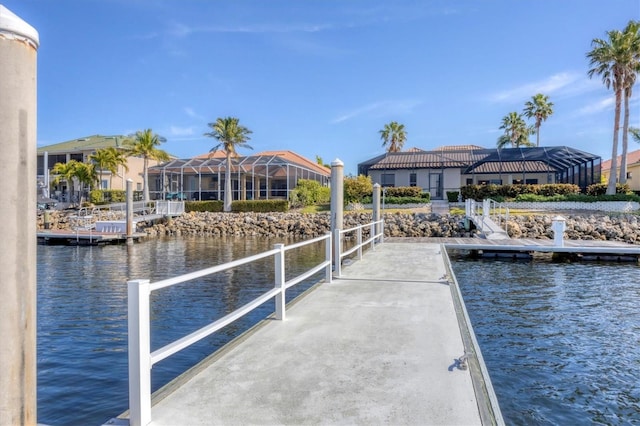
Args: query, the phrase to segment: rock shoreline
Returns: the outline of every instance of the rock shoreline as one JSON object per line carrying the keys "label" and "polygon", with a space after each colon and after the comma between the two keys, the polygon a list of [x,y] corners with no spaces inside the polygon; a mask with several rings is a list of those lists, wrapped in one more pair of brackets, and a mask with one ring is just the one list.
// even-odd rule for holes
{"label": "rock shoreline", "polygon": [[[138,230],[147,233],[148,237],[171,236],[242,236],[309,238],[326,234],[330,229],[330,213],[305,214],[296,212],[278,213],[229,213],[191,212],[172,218],[166,218],[153,223],[138,223]],[[633,244],[640,244],[640,220],[637,216],[629,214],[620,215],[592,214],[570,215],[566,215],[566,227],[565,238],[573,240],[599,240],[620,241]],[[477,234],[476,230],[465,230],[463,215],[443,215],[432,213],[413,212],[385,214],[385,236],[394,237],[472,237]],[[512,216],[508,223],[508,233],[513,238],[554,239],[551,227],[553,215],[534,215]],[[48,214],[49,229],[73,229],[72,213],[51,210]],[[372,213],[351,212],[344,215],[344,229],[372,222]],[[44,214],[40,213],[38,217],[38,229],[44,229]],[[370,233],[367,226],[363,229],[365,237]]]}

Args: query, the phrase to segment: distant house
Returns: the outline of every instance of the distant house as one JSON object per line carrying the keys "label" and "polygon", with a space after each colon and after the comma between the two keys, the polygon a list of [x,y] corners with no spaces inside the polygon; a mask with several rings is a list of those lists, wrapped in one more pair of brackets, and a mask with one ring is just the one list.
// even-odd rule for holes
{"label": "distant house", "polygon": [[[266,151],[248,156],[240,156],[232,159],[232,191],[234,200],[287,199],[290,193],[297,185],[298,180],[303,179],[317,180],[322,186],[329,186],[331,170],[292,151]],[[189,159],[177,159],[151,167],[148,169],[150,194],[151,199],[220,200],[224,199],[226,167],[226,156],[221,150],[212,154],[205,154]]]}
{"label": "distant house", "polygon": [[[123,143],[128,137],[120,135],[105,136],[99,135],[93,135],[68,141],[40,147],[37,148],[37,174],[38,186],[44,192],[48,191],[47,195],[60,201],[68,201],[69,192],[71,189],[67,182],[61,182],[55,186],[51,184],[50,174],[55,164],[60,163],[65,164],[71,160],[86,163],[92,161],[88,158],[99,149],[110,147],[123,148]],[[126,190],[126,179],[132,179],[135,190],[141,191],[143,187],[143,159],[138,157],[128,157],[127,162],[128,172],[121,166],[117,173],[112,175],[110,171],[102,170],[102,181],[99,188],[106,189],[117,189]],[[156,165],[156,161],[150,160],[149,165]]]}
{"label": "distant house", "polygon": [[428,152],[414,148],[406,152],[386,153],[359,164],[357,173],[369,176],[383,187],[392,186],[416,186],[431,194],[432,199],[443,199],[448,191],[459,191],[462,186],[473,184],[532,184],[555,183],[575,183],[583,189],[592,183],[600,181],[601,157],[564,146],[554,147],[487,149],[473,145],[460,145],[458,146],[444,146]]}
{"label": "distant house", "polygon": [[[638,150],[627,153],[627,183],[631,189],[636,192],[640,192],[640,150]],[[608,182],[611,169],[612,162],[610,159],[602,162],[602,177],[604,183]],[[617,168],[618,174],[621,161],[621,156],[617,156]]]}

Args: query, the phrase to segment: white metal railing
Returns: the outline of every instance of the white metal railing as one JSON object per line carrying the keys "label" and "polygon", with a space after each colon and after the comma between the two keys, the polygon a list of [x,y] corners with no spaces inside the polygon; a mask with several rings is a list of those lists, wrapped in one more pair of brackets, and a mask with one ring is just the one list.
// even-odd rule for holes
{"label": "white metal railing", "polygon": [[[330,232],[326,235],[291,245],[275,244],[273,249],[259,254],[190,273],[152,283],[147,279],[131,280],[127,282],[128,290],[128,316],[129,384],[130,426],[148,425],[151,421],[151,369],[153,365],[228,325],[269,300],[275,297],[275,319],[285,320],[285,290],[298,283],[325,269],[325,281],[331,283],[332,236]],[[274,288],[236,310],[188,335],[181,338],[152,352],[150,348],[150,298],[151,292],[170,286],[217,273],[273,256],[275,261]],[[285,252],[320,241],[325,241],[325,260],[304,273],[287,281],[285,279]]]}
{"label": "white metal railing", "polygon": [[465,202],[465,211],[466,217],[474,219],[476,223],[480,223],[480,229],[483,233],[491,228],[485,222],[486,219],[490,219],[498,226],[506,231],[506,225],[509,219],[509,208],[503,204],[491,199],[483,199],[482,203],[479,203],[472,199],[467,199]]}
{"label": "white metal railing", "polygon": [[185,201],[167,201],[159,200],[155,202],[156,214],[167,215],[179,215],[185,212]]}
{"label": "white metal railing", "polygon": [[[381,220],[372,222],[371,223],[359,225],[355,227],[343,230],[339,229],[334,229],[334,237],[335,253],[334,257],[335,261],[334,274],[337,278],[341,276],[341,264],[343,258],[357,251],[358,260],[362,259],[362,247],[367,244],[370,244],[372,249],[374,249],[376,243],[382,243],[384,238],[384,221],[382,218]],[[343,252],[342,249],[342,238],[344,234],[353,232],[357,232],[356,236],[357,238],[356,244],[351,248]],[[362,237],[362,230],[366,227],[370,227],[369,238],[363,242]]]}

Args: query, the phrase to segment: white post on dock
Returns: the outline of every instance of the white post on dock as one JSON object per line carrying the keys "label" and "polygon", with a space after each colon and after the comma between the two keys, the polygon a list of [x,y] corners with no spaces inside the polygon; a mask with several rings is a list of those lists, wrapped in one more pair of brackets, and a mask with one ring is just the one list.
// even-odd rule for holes
{"label": "white post on dock", "polygon": [[[335,231],[343,229],[344,194],[343,192],[344,180],[344,164],[340,159],[336,158],[331,164],[331,231],[334,236],[340,235]],[[335,250],[333,258],[334,266],[340,261],[337,257],[339,250]],[[341,243],[340,238],[337,238],[334,242],[335,247],[340,247]]]}
{"label": "white post on dock", "polygon": [[37,423],[36,379],[36,207],[37,191],[36,178],[37,80],[37,52],[39,44],[38,31],[0,4],[0,155],[3,163],[0,190],[4,200],[0,204],[0,222],[4,225],[2,241],[0,245],[0,270],[3,276],[0,282],[0,310],[2,317],[0,324],[0,366],[0,424],[24,425]]}
{"label": "white post on dock", "polygon": [[130,177],[126,182],[126,240],[127,244],[133,244],[133,192],[132,188],[133,182]]}
{"label": "white post on dock", "polygon": [[551,227],[554,233],[554,246],[559,247],[564,247],[564,234],[566,227],[566,219],[561,216],[557,216],[553,218]]}

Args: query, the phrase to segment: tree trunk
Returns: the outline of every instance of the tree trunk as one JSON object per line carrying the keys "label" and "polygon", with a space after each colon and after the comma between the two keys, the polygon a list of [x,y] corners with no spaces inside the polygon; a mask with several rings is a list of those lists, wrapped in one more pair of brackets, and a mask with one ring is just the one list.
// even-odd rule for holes
{"label": "tree trunk", "polygon": [[621,104],[622,91],[619,87],[615,92],[615,105],[614,130],[612,148],[611,168],[610,171],[609,180],[606,193],[608,195],[612,195],[616,193],[617,165],[617,154],[619,130],[619,127]]}
{"label": "tree trunk", "polygon": [[628,141],[629,111],[629,99],[631,95],[631,91],[630,88],[625,88],[624,93],[624,112],[623,127],[622,142],[621,165],[620,163],[619,181],[621,184],[625,184],[627,180],[627,161]]}
{"label": "tree trunk", "polygon": [[231,210],[232,199],[233,199],[231,191],[232,191],[231,178],[231,156],[229,152],[227,152],[226,164],[225,179],[224,202],[224,212],[230,212]]}

